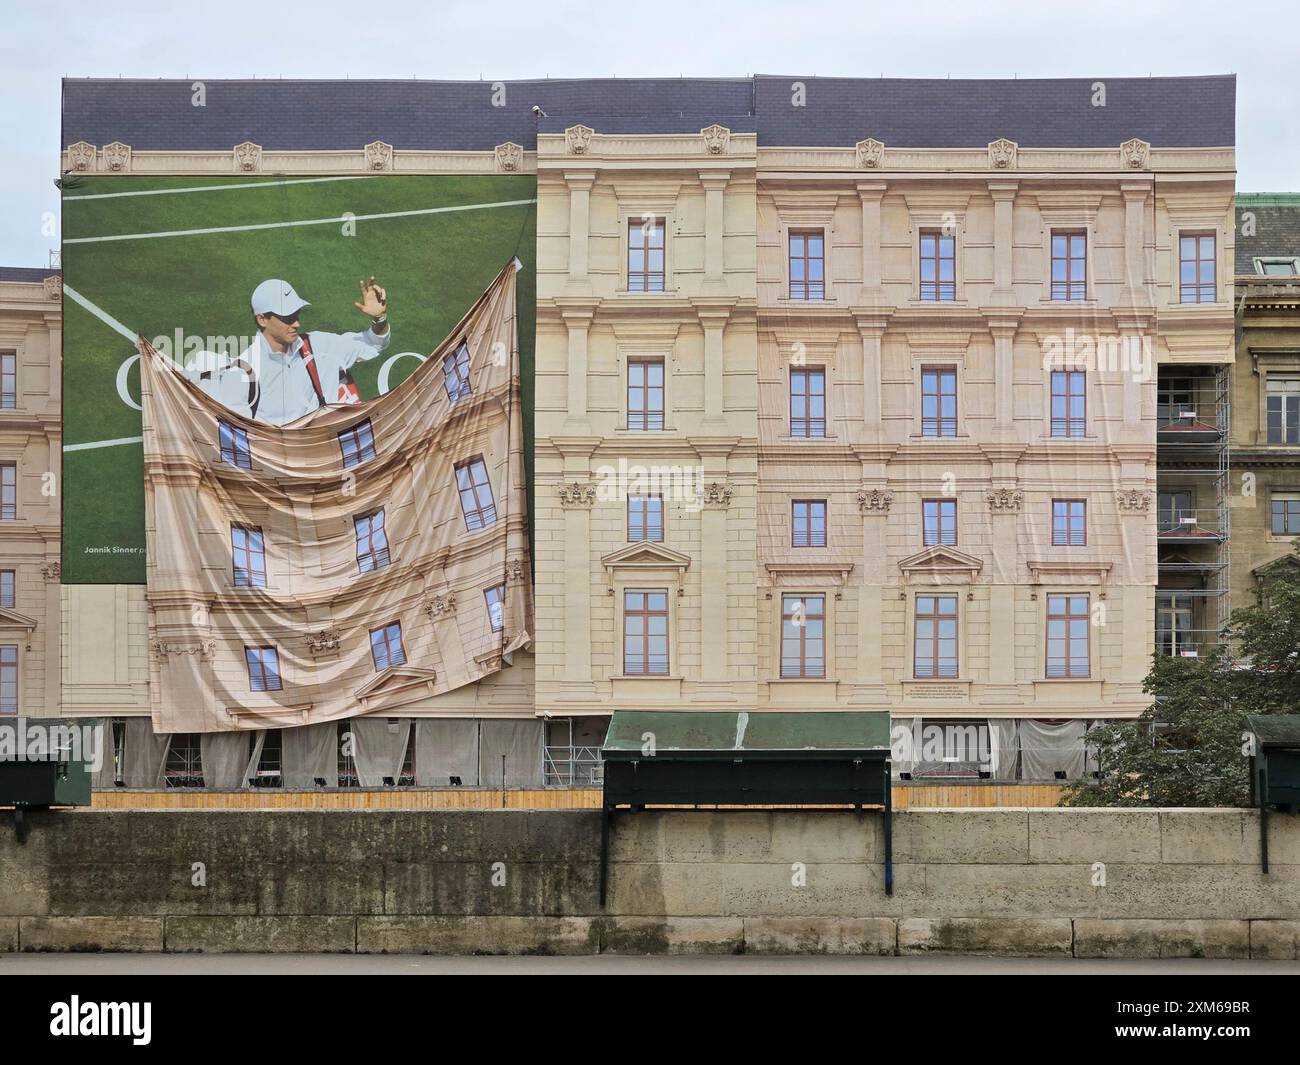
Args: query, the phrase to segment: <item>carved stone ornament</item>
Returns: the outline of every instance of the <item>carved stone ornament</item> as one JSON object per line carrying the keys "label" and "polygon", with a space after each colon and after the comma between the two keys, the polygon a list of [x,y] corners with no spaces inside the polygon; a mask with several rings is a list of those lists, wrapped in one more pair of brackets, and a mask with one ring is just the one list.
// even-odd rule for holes
{"label": "carved stone ornament", "polygon": [[127,145],[120,142],[114,142],[102,148],[106,171],[117,173],[129,172],[131,164],[131,148]]}
{"label": "carved stone ornament", "polygon": [[892,507],[893,495],[890,490],[874,489],[869,490],[863,489],[856,494],[861,514],[870,515],[887,515]]}
{"label": "carved stone ornament", "polygon": [[584,125],[579,124],[568,128],[565,130],[566,148],[570,154],[581,155],[586,154],[589,149],[594,130]]}
{"label": "carved stone ornament", "polygon": [[1017,513],[1021,511],[1023,502],[1023,494],[1021,490],[1004,487],[988,491],[986,498],[990,511]]}
{"label": "carved stone ornament", "polygon": [[262,147],[250,141],[245,141],[235,146],[234,151],[235,166],[237,171],[253,173],[260,172],[262,163]]}
{"label": "carved stone ornament", "polygon": [[1121,489],[1116,492],[1117,507],[1121,512],[1136,513],[1145,513],[1149,511],[1151,500],[1150,492],[1140,489]]}
{"label": "carved stone ornament", "polygon": [[524,576],[524,565],[522,559],[513,559],[508,561],[507,566],[507,579],[514,581],[522,580]]}
{"label": "carved stone ornament", "polygon": [[719,506],[724,507],[728,506],[732,497],[732,487],[722,482],[713,482],[703,487],[703,503],[707,506]]}
{"label": "carved stone ornament", "polygon": [[45,565],[42,570],[43,579],[49,582],[58,582],[61,578],[61,562],[56,561]]}
{"label": "carved stone ornament", "polygon": [[990,166],[994,169],[1015,169],[1017,162],[1018,144],[1006,138],[1000,138],[997,140],[989,143],[988,148]]}
{"label": "carved stone ornament", "polygon": [[1137,138],[1133,138],[1124,142],[1120,146],[1121,161],[1123,166],[1130,169],[1146,169],[1149,163],[1151,145],[1147,142]]}
{"label": "carved stone ornament", "polygon": [[518,172],[523,168],[524,150],[522,146],[513,142],[507,142],[496,146],[495,153],[497,168],[503,172]]}
{"label": "carved stone ornament", "polygon": [[94,171],[96,155],[96,147],[88,142],[80,141],[69,146],[67,152],[71,171],[80,172]]}
{"label": "carved stone ornament", "polygon": [[885,147],[884,143],[874,138],[868,138],[858,142],[856,146],[858,166],[864,169],[883,169]]}
{"label": "carved stone ornament", "polygon": [[712,155],[726,155],[729,146],[730,130],[718,124],[714,124],[701,130],[701,134],[704,140],[706,151]]}
{"label": "carved stone ornament", "polygon": [[171,655],[198,655],[205,659],[211,659],[215,652],[216,640],[207,640],[194,644],[171,643],[164,641],[155,641],[152,645],[152,650],[156,657],[164,659]]}
{"label": "carved stone ornament", "polygon": [[454,590],[443,594],[437,594],[427,599],[424,606],[425,611],[431,619],[454,614],[456,609],[456,598]]}
{"label": "carved stone ornament", "polygon": [[52,275],[43,279],[43,286],[45,298],[52,301],[57,301],[61,300],[63,291],[63,283],[61,275]]}
{"label": "carved stone ornament", "polygon": [[393,162],[393,146],[381,141],[376,141],[365,145],[365,153],[366,169],[373,171],[391,171]]}
{"label": "carved stone ornament", "polygon": [[339,650],[341,635],[336,628],[331,627],[307,635],[309,650],[314,654]]}
{"label": "carved stone ornament", "polygon": [[562,506],[593,506],[596,496],[596,489],[594,485],[577,481],[562,485],[557,489]]}

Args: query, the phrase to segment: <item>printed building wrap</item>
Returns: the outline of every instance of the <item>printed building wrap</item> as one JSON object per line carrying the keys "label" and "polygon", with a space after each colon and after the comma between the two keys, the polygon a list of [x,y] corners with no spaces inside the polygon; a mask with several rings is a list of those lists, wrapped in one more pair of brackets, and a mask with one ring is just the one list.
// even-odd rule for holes
{"label": "printed building wrap", "polygon": [[[516,322],[516,260],[499,275],[446,339],[407,380],[382,397],[354,406],[330,406],[281,428],[239,417],[183,378],[168,361],[141,339],[151,709],[156,732],[187,733],[298,726],[370,713],[420,713],[421,702],[499,671],[511,652],[531,644],[532,614]],[[344,465],[372,436],[374,456]]]}

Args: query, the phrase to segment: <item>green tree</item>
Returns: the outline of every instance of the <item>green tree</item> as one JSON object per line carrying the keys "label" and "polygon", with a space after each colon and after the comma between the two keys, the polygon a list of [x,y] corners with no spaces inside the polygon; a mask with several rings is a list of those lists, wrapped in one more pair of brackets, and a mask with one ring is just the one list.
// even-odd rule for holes
{"label": "green tree", "polygon": [[1067,787],[1060,804],[1070,806],[1245,806],[1249,795],[1248,763],[1244,753],[1244,718],[1251,714],[1300,713],[1300,541],[1288,564],[1277,565],[1254,606],[1233,610],[1222,647],[1200,658],[1155,655],[1143,689],[1158,700],[1138,719],[1093,727],[1086,740],[1095,749],[1101,771],[1099,779],[1078,782]]}

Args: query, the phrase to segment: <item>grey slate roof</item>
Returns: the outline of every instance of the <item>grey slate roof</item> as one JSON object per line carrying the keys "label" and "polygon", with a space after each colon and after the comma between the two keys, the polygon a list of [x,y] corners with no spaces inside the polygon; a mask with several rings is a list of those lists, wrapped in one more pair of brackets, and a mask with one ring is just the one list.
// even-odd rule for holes
{"label": "grey slate roof", "polygon": [[[757,76],[755,95],[760,145],[819,146],[850,145],[870,136],[891,146],[937,148],[981,146],[1005,136],[1023,147],[1113,147],[1135,136],[1157,147],[1232,146],[1235,142],[1235,75],[1197,77],[997,80],[801,78],[796,76]],[[800,80],[806,88],[806,106],[792,106],[792,85]],[[1107,106],[1093,107],[1093,84],[1104,81]]]}
{"label": "grey slate roof", "polygon": [[[1235,271],[1237,275],[1255,274],[1253,257],[1300,257],[1300,195],[1247,195],[1239,197],[1236,213],[1237,231],[1235,246]],[[1246,213],[1253,215],[1250,236],[1243,232]]]}
{"label": "grey slate roof", "polygon": [[[1092,107],[1092,79],[990,80],[801,78],[797,76],[718,79],[558,79],[506,81],[506,106],[492,106],[493,81],[377,81],[205,80],[206,107],[191,106],[192,80],[66,79],[63,84],[63,144],[123,142],[138,150],[227,150],[248,139],[270,150],[339,150],[382,139],[400,149],[488,150],[508,139],[533,148],[537,130],[551,131],[580,122],[608,132],[690,132],[717,121],[738,132],[757,131],[760,145],[845,146],[869,136],[902,147],[982,146],[1002,136],[1028,147],[1110,147],[1137,136],[1157,146],[1226,146],[1234,144],[1235,75],[1203,77],[1106,79],[1107,106]],[[791,107],[791,85],[798,80],[806,86],[807,106]],[[533,118],[534,104],[546,111],[546,119]]]}
{"label": "grey slate roof", "polygon": [[47,277],[61,275],[61,269],[52,267],[8,267],[0,266],[0,282],[41,282]]}

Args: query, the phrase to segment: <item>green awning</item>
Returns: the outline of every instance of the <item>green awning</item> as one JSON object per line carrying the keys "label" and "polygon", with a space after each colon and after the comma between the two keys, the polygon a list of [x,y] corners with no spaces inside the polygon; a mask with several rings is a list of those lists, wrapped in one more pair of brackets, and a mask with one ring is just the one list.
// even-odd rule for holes
{"label": "green awning", "polygon": [[767,711],[733,712],[614,711],[603,748],[606,753],[641,752],[651,735],[656,754],[746,752],[750,753],[887,751],[890,745],[891,713],[883,711],[803,712]]}

